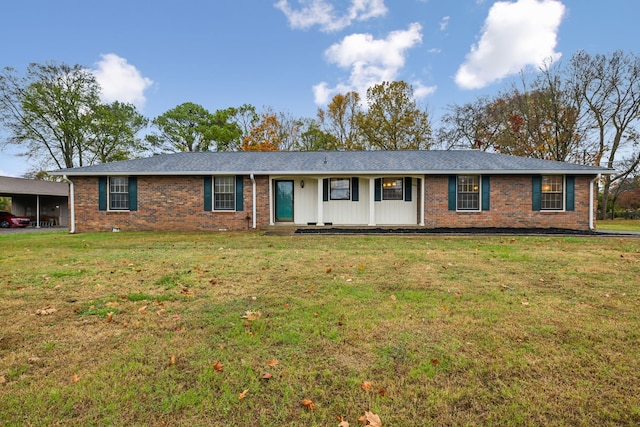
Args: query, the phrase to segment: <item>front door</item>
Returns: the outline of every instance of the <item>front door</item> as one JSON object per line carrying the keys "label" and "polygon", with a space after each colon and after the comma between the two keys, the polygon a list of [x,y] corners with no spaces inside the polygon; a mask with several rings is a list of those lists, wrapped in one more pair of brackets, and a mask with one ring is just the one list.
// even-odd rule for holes
{"label": "front door", "polygon": [[294,182],[291,180],[279,180],[275,182],[275,222],[293,222],[293,212]]}

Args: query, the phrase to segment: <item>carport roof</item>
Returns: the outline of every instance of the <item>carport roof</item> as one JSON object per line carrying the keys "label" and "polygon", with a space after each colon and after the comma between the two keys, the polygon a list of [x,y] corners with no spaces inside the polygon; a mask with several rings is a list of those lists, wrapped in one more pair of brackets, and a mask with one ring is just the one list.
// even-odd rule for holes
{"label": "carport roof", "polygon": [[473,150],[422,150],[418,151],[346,151],[278,152],[189,152],[159,155],[151,157],[55,171],[51,175],[84,176],[129,175],[199,175],[244,174],[269,175],[277,174],[298,175],[361,174],[536,174],[565,174],[584,175],[609,174],[614,171],[607,168],[497,154]]}
{"label": "carport roof", "polygon": [[67,197],[69,194],[69,185],[66,183],[17,178],[0,176],[0,196],[10,197],[13,195],[29,195],[52,196],[62,196]]}

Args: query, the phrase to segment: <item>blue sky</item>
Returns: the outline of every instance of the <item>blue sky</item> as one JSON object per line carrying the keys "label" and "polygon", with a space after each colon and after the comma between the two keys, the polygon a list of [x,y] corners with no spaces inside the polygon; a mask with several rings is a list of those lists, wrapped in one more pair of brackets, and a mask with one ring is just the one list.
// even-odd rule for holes
{"label": "blue sky", "polygon": [[[266,107],[298,117],[315,117],[318,107],[324,107],[334,94],[353,90],[364,93],[368,86],[382,81],[404,80],[412,84],[419,101],[427,107],[436,121],[448,105],[466,103],[482,95],[492,95],[504,88],[522,70],[534,70],[545,60],[567,61],[578,50],[606,54],[619,49],[637,54],[639,2],[635,0],[512,0],[506,1],[475,0],[137,0],[34,0],[5,2],[2,6],[3,23],[0,27],[0,65],[24,71],[29,63],[53,61],[82,65],[94,71],[103,89],[103,100],[131,102],[150,119],[186,101],[201,104],[210,111],[251,103],[260,110]],[[10,147],[0,152],[0,175],[19,176],[36,166],[15,155],[20,151]]]}

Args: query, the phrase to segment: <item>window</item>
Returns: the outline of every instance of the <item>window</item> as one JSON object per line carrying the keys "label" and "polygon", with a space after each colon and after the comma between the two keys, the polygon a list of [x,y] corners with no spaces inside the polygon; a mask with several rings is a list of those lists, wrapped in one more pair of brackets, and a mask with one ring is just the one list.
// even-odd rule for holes
{"label": "window", "polygon": [[403,178],[383,178],[382,183],[382,200],[403,200]]}
{"label": "window", "polygon": [[214,179],[214,210],[235,210],[235,176],[216,176]]}
{"label": "window", "polygon": [[330,178],[330,200],[350,200],[350,178]]}
{"label": "window", "polygon": [[129,210],[129,183],[127,177],[109,177],[109,210]]}
{"label": "window", "polygon": [[540,206],[541,210],[563,210],[564,190],[564,183],[563,176],[542,176],[541,197],[541,204]]}
{"label": "window", "polygon": [[457,210],[480,210],[480,193],[479,176],[457,176]]}

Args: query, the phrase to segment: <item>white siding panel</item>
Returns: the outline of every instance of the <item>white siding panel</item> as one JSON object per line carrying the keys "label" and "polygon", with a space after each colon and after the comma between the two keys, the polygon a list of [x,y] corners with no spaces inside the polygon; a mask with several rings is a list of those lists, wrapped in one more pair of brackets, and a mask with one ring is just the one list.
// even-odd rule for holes
{"label": "white siding panel", "polygon": [[416,225],[417,223],[418,196],[417,183],[415,179],[412,179],[412,201],[408,202],[401,200],[385,200],[375,203],[375,220],[377,225]]}
{"label": "white siding panel", "polygon": [[335,225],[367,225],[369,217],[369,184],[368,179],[359,178],[359,201],[343,200],[330,200],[323,203],[324,213],[324,219],[325,223],[329,222]]}
{"label": "white siding panel", "polygon": [[[306,179],[294,179],[294,223],[298,225],[306,225],[309,223],[317,222],[317,192],[323,189],[318,187],[317,179],[308,178]],[[304,181],[304,187],[301,186],[301,181]]]}

